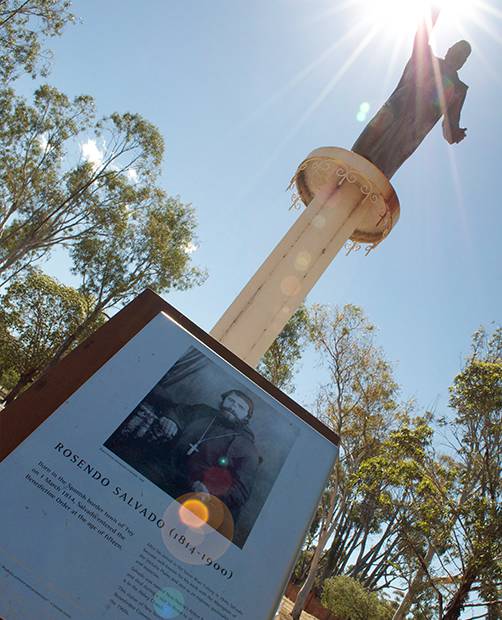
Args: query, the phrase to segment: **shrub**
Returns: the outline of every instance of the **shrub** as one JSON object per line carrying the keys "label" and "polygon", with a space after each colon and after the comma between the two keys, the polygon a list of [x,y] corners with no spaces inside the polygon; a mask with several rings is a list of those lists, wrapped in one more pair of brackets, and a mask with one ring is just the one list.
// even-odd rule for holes
{"label": "shrub", "polygon": [[389,603],[380,599],[375,593],[367,591],[357,580],[347,576],[338,576],[324,580],[321,601],[323,605],[342,620],[391,620],[393,613],[393,609]]}

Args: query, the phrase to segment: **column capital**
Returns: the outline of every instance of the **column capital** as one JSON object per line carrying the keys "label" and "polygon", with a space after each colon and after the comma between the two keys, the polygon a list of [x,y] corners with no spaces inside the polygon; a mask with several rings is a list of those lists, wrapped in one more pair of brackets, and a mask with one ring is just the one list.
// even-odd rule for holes
{"label": "column capital", "polygon": [[367,211],[367,215],[350,237],[351,242],[370,244],[370,249],[380,243],[390,232],[399,219],[400,207],[396,192],[387,178],[375,165],[363,157],[351,151],[335,147],[320,147],[311,152],[307,158],[300,164],[292,180],[291,185],[295,184],[298,194],[296,202],[301,202],[307,207],[314,198],[318,190],[330,181],[337,180],[337,187],[347,183],[357,185],[363,197],[362,202],[369,201],[373,207]]}

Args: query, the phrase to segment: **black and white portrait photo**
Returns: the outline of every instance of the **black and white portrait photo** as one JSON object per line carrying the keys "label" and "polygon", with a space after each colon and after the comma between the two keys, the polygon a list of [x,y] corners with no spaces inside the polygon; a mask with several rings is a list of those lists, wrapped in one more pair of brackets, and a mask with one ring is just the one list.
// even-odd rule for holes
{"label": "black and white portrait photo", "polygon": [[167,372],[104,443],[105,447],[176,500],[187,493],[204,493],[217,498],[226,506],[233,519],[232,543],[242,548],[269,494],[292,447],[298,432],[293,423],[249,387],[238,372],[215,362],[195,347],[191,347]]}

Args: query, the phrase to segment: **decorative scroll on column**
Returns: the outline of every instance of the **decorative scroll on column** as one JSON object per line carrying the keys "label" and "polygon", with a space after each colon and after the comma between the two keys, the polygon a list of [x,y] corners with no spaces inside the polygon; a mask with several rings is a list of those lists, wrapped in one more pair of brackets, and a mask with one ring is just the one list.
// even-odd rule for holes
{"label": "decorative scroll on column", "polygon": [[339,180],[338,185],[346,182],[358,185],[362,194],[374,204],[379,216],[373,224],[373,230],[356,230],[347,242],[349,251],[360,249],[362,244],[366,244],[366,255],[370,252],[386,238],[399,218],[399,205],[396,195],[395,200],[380,200],[382,194],[372,181],[357,168],[351,167],[345,160],[340,157],[340,153],[345,154],[350,152],[333,147],[322,147],[314,152],[301,163],[289,185],[287,190],[293,190],[291,201],[291,209],[298,209],[302,202],[306,207],[312,200],[316,191],[326,183],[333,176]]}

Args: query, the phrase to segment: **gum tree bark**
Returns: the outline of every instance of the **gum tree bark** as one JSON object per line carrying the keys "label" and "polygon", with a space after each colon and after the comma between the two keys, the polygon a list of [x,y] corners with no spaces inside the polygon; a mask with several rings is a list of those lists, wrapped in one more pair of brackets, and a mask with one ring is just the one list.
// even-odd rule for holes
{"label": "gum tree bark", "polygon": [[[300,620],[301,614],[306,604],[307,599],[313,587],[316,576],[321,555],[326,545],[336,526],[336,522],[333,519],[338,491],[338,484],[336,481],[333,487],[330,491],[329,500],[329,504],[323,518],[318,543],[314,552],[307,577],[299,591],[291,614],[293,620]],[[335,471],[338,471],[339,465],[338,461]]]}

